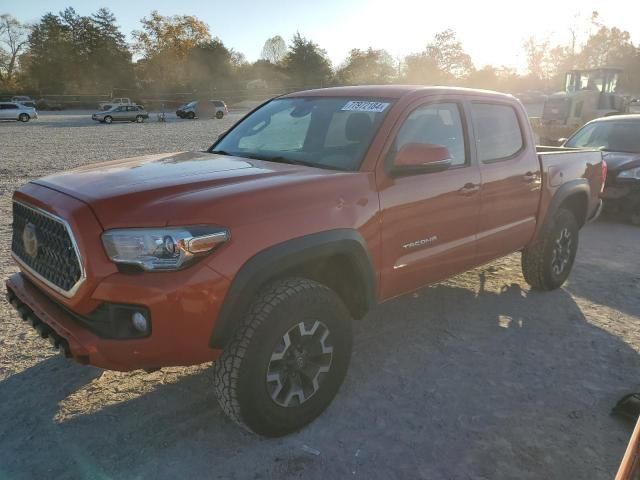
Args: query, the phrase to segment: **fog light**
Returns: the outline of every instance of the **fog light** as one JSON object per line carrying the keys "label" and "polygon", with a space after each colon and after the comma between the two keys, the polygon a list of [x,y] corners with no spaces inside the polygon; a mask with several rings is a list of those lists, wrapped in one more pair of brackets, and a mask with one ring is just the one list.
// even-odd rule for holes
{"label": "fog light", "polygon": [[147,332],[148,328],[148,321],[146,317],[141,313],[137,312],[132,315],[132,323],[135,329],[140,332]]}

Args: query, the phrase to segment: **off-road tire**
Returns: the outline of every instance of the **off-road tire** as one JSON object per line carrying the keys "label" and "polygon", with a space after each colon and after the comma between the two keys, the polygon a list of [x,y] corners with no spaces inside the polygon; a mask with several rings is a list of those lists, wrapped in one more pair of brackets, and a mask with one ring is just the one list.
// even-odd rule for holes
{"label": "off-road tire", "polygon": [[219,112],[216,112],[215,117],[218,119],[222,119],[224,115],[225,114],[221,111],[217,111]]}
{"label": "off-road tire", "polygon": [[112,117],[110,116],[105,116],[103,121],[107,124],[111,124],[113,121]]}
{"label": "off-road tire", "polygon": [[[239,425],[257,434],[272,437],[282,436],[297,431],[312,421],[326,409],[337,393],[345,377],[351,357],[352,339],[351,318],[343,302],[331,289],[317,282],[300,278],[290,278],[275,282],[265,288],[253,303],[241,326],[214,366],[214,385],[219,403],[225,413]],[[320,320],[329,330],[328,342],[333,348],[330,369],[319,382],[319,388],[302,403],[285,407],[277,403],[268,389],[267,372],[271,365],[272,355],[285,334],[302,321],[304,325],[315,324]]]}
{"label": "off-road tire", "polygon": [[[554,215],[545,222],[538,236],[522,253],[521,260],[523,275],[528,284],[535,290],[550,291],[561,287],[569,276],[574,262],[578,247],[579,229],[577,221],[573,213],[561,207]],[[560,273],[554,271],[552,264],[554,260],[554,250],[563,232],[568,232],[572,241],[566,264]]]}
{"label": "off-road tire", "polygon": [[30,116],[28,114],[24,113],[21,113],[18,118],[20,122],[26,123],[27,122],[30,120]]}

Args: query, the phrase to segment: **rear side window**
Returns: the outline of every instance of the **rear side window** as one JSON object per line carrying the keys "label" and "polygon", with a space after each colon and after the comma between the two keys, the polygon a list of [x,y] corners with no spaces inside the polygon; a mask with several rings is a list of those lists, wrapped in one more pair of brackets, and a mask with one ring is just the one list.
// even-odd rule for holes
{"label": "rear side window", "polygon": [[476,134],[476,140],[478,157],[481,162],[488,163],[508,158],[519,152],[523,148],[524,142],[516,112],[511,106],[505,105],[473,103],[472,112]]}
{"label": "rear side window", "polygon": [[2,104],[0,107],[2,109],[16,109],[19,107],[15,104]]}

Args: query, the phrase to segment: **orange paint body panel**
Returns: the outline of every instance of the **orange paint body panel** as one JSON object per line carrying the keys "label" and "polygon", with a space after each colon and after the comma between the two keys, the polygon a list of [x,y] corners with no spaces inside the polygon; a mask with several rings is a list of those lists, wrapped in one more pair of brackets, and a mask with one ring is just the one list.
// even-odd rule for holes
{"label": "orange paint body panel", "polygon": [[[350,87],[294,93],[286,97],[389,98],[390,106],[357,171],[338,171],[200,152],[161,154],[86,166],[31,182],[15,192],[15,200],[49,212],[67,221],[76,241],[87,278],[71,298],[56,292],[25,269],[8,280],[8,289],[69,343],[71,355],[82,362],[113,370],[149,369],[172,365],[190,365],[216,359],[220,352],[210,341],[239,272],[261,253],[295,240],[325,232],[352,231],[361,241],[373,273],[374,301],[381,302],[446,278],[525,247],[534,238],[563,185],[576,181],[585,187],[588,200],[584,220],[596,210],[601,179],[599,153],[582,152],[537,154],[524,110],[517,100],[507,95],[472,90],[400,86]],[[179,271],[131,273],[120,269],[107,257],[101,238],[103,232],[115,228],[211,225],[229,230],[229,240],[195,264]],[[386,162],[399,129],[417,107],[442,103],[457,104],[465,127],[466,164],[438,171],[396,176]],[[472,105],[476,101],[508,105],[517,112],[525,147],[513,158],[487,165],[478,161]],[[89,315],[105,303],[146,307],[151,317],[151,333],[144,338],[108,339],[91,332],[68,314]],[[249,303],[253,298],[240,296],[240,302]]]}

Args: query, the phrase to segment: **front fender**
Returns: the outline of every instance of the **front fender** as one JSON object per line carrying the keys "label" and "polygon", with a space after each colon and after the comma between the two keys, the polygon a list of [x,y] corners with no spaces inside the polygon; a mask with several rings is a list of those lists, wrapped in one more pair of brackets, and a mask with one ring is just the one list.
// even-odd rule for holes
{"label": "front fender", "polygon": [[373,264],[366,248],[365,240],[355,229],[336,229],[303,236],[274,245],[263,250],[246,261],[234,277],[211,335],[210,346],[217,349],[224,348],[232,338],[240,321],[251,303],[268,282],[282,277],[309,262],[326,259],[339,255],[345,255],[350,259],[358,277],[363,282],[364,290],[363,306],[365,310],[376,302],[376,278]]}

